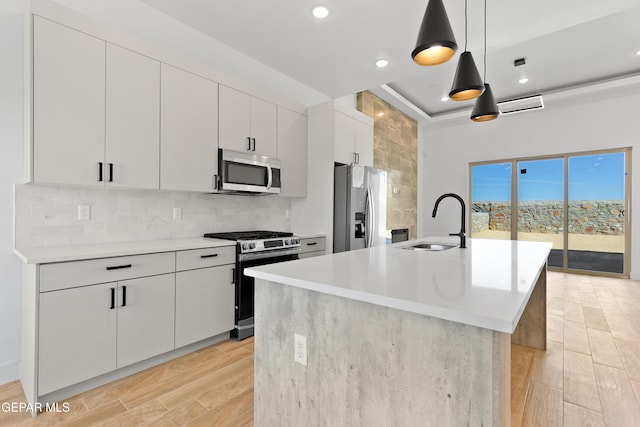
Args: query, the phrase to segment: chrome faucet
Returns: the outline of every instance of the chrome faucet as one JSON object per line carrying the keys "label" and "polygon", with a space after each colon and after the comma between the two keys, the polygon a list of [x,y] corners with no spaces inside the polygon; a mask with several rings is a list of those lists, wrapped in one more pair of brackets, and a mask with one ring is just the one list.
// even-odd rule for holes
{"label": "chrome faucet", "polygon": [[434,208],[433,207],[432,217],[435,218],[439,204],[442,200],[448,197],[452,197],[457,199],[461,205],[461,228],[459,233],[449,233],[450,236],[460,236],[460,248],[466,248],[465,225],[465,204],[463,200],[459,195],[452,193],[446,193],[441,196],[436,200]]}

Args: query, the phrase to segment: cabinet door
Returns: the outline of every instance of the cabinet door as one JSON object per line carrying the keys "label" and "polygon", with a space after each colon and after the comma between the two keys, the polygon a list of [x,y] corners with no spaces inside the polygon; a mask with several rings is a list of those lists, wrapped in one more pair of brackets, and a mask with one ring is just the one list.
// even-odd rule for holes
{"label": "cabinet door", "polygon": [[228,87],[220,85],[219,104],[219,147],[242,152],[252,151],[254,145],[248,140],[251,136],[251,99],[250,95]]}
{"label": "cabinet door", "polygon": [[233,265],[220,266],[180,272],[176,273],[176,333],[175,338],[176,348],[210,337],[226,332],[234,328],[234,313],[235,287],[233,283]]}
{"label": "cabinet door", "polygon": [[217,172],[218,120],[218,83],[168,65],[161,64],[161,148],[160,185],[161,189],[209,192],[213,190],[213,179]]}
{"label": "cabinet door", "polygon": [[307,131],[308,125],[306,116],[278,106],[278,148],[279,158],[281,162],[281,195],[291,197],[306,197],[307,193],[307,163],[308,135]]}
{"label": "cabinet door", "polygon": [[117,354],[117,367],[120,368],[166,352],[174,349],[175,273],[134,279],[118,282]]}
{"label": "cabinet door", "polygon": [[335,161],[340,163],[349,164],[354,163],[355,144],[356,124],[355,120],[341,113],[337,112],[335,114]]}
{"label": "cabinet door", "polygon": [[357,159],[359,164],[372,167],[374,166],[374,130],[372,126],[356,121],[356,153],[358,153]]}
{"label": "cabinet door", "polygon": [[269,102],[251,96],[251,137],[255,139],[255,143],[253,149],[255,154],[271,157],[277,157],[277,106]]}
{"label": "cabinet door", "polygon": [[34,15],[33,66],[33,177],[35,182],[70,184],[105,185],[100,179],[100,163],[104,161],[105,127],[105,42]]}
{"label": "cabinet door", "polygon": [[106,283],[98,285],[88,286],[43,293],[39,297],[39,323],[38,394],[42,395],[106,373],[116,368],[116,322],[117,310],[111,306],[111,295],[116,289],[116,283]]}
{"label": "cabinet door", "polygon": [[121,187],[159,189],[160,111],[160,63],[147,57],[107,43],[106,60],[106,158],[107,165],[106,176],[107,185]]}

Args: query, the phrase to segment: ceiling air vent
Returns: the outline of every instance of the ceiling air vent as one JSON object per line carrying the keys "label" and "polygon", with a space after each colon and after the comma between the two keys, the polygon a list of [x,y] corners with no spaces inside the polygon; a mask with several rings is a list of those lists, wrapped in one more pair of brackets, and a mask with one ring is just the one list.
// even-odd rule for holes
{"label": "ceiling air vent", "polygon": [[497,103],[502,115],[504,115],[526,111],[540,109],[544,109],[544,104],[543,99],[541,94],[535,95],[503,101]]}

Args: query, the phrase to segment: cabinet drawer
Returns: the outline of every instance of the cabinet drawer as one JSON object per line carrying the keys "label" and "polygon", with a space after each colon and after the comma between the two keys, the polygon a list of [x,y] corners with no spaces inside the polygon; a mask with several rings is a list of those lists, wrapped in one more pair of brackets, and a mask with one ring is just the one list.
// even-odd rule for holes
{"label": "cabinet drawer", "polygon": [[93,284],[112,282],[134,278],[175,272],[175,252],[160,253],[96,259],[89,260],[47,264],[40,265],[40,292],[44,292]]}
{"label": "cabinet drawer", "polygon": [[176,258],[176,271],[179,271],[203,268],[235,263],[236,247],[234,246],[178,251]]}
{"label": "cabinet drawer", "polygon": [[325,245],[326,237],[319,237],[317,238],[301,239],[300,242],[301,251],[299,252],[302,254],[310,252],[321,251],[325,251]]}

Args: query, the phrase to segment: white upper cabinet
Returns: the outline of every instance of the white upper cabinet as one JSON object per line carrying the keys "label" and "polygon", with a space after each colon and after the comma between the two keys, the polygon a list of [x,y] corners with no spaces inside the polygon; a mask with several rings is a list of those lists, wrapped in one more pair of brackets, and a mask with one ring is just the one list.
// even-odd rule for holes
{"label": "white upper cabinet", "polygon": [[111,44],[107,44],[106,61],[106,166],[105,172],[107,185],[122,187],[159,189],[160,111],[160,62]]}
{"label": "white upper cabinet", "polygon": [[357,154],[357,159],[359,164],[374,167],[374,127],[356,120],[356,135],[355,144],[356,146],[355,151]]}
{"label": "white upper cabinet", "polygon": [[272,157],[277,157],[277,109],[276,105],[231,88],[220,85],[219,102],[220,109],[219,114],[219,147],[242,152],[247,152]]}
{"label": "white upper cabinet", "polygon": [[218,83],[188,72],[162,63],[161,80],[161,144],[160,189],[210,192],[213,190],[214,177],[217,173],[218,121]]}
{"label": "white upper cabinet", "polygon": [[335,112],[335,161],[341,163],[348,164],[356,162],[355,149],[356,127],[356,121],[353,119],[339,112]]}
{"label": "white upper cabinet", "polygon": [[307,168],[308,136],[308,121],[306,116],[282,107],[278,107],[278,156],[281,162],[281,191],[280,195],[290,197],[306,197],[307,193]]}
{"label": "white upper cabinet", "polygon": [[355,163],[367,166],[373,166],[373,139],[374,133],[372,124],[365,123],[339,112],[335,111],[335,161],[346,164]]}
{"label": "white upper cabinet", "polygon": [[69,184],[104,185],[105,103],[105,42],[101,40],[52,22],[34,15],[33,66],[33,181],[38,182]]}

